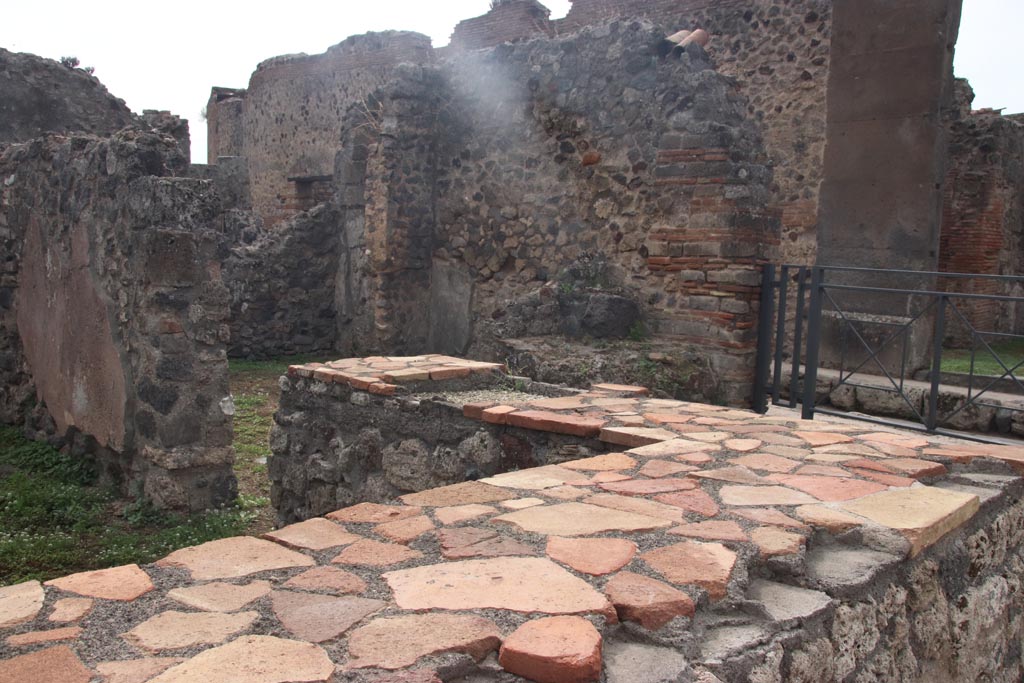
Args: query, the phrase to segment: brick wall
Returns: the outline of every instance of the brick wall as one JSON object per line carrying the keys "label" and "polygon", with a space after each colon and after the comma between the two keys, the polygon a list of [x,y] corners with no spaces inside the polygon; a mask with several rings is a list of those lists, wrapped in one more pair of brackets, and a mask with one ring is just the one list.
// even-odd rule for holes
{"label": "brick wall", "polygon": [[[1024,157],[1024,124],[991,111],[971,112],[950,125],[949,167],[945,177],[940,245],[940,271],[1011,276],[1022,273],[1021,247],[1024,230],[1024,175],[1020,167],[1020,159]],[[1024,332],[1019,306],[995,301],[959,300],[956,305],[974,327],[981,331]],[[969,293],[1021,296],[1020,288],[990,279],[946,282],[948,290]],[[953,324],[949,337],[957,344],[971,344],[970,334],[963,324]]]}
{"label": "brick wall", "polygon": [[536,35],[548,35],[551,30],[551,23],[548,18],[550,11],[536,0],[504,0],[485,15],[460,22],[456,27],[452,35],[450,44],[453,49],[478,49],[490,47]]}

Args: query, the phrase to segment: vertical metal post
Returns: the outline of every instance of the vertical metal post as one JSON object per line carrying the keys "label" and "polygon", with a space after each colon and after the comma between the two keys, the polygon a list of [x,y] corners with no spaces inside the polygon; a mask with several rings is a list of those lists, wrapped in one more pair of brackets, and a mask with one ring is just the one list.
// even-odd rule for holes
{"label": "vertical metal post", "polygon": [[770,263],[763,266],[758,329],[758,334],[753,405],[754,410],[760,413],[767,412],[767,395],[768,375],[770,368],[771,343],[774,293],[775,265]]}
{"label": "vertical metal post", "polygon": [[772,403],[778,405],[783,375],[782,370],[786,322],[789,267],[784,265],[780,270],[779,283],[779,302],[777,314],[777,322],[775,335],[774,366],[772,377]]}
{"label": "vertical metal post", "polygon": [[803,320],[805,309],[805,296],[806,292],[807,268],[801,265],[798,272],[798,287],[795,318],[795,325],[793,345],[793,353],[791,367],[790,392],[790,407],[795,408],[798,403],[799,385],[799,373],[802,356],[803,332]]}
{"label": "vertical metal post", "polygon": [[934,331],[932,368],[931,373],[931,385],[929,399],[929,409],[926,423],[926,427],[929,432],[934,432],[938,424],[938,403],[941,380],[942,356],[945,328],[945,315],[947,303],[947,296],[941,295],[939,299]]}
{"label": "vertical metal post", "polygon": [[807,359],[806,358],[802,412],[802,419],[813,420],[816,398],[816,383],[821,339],[822,293],[824,274],[824,268],[820,266],[814,266],[812,270],[809,317],[808,326]]}

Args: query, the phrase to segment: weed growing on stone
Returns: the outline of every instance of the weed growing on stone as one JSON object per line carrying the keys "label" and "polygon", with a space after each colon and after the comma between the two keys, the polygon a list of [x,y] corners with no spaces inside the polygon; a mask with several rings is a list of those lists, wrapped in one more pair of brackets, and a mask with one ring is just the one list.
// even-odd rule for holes
{"label": "weed growing on stone", "polygon": [[90,463],[67,456],[45,444],[27,441],[16,428],[0,427],[0,586],[32,579],[44,580],[75,572],[134,563],[151,562],[179,548],[243,533],[255,516],[252,510],[239,506],[187,518],[157,511],[144,501],[127,505],[117,500],[113,492],[96,485],[96,473]]}

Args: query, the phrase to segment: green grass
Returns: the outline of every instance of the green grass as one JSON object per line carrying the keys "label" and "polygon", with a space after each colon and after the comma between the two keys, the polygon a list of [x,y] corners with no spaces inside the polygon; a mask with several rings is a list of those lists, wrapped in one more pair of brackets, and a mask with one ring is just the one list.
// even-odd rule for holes
{"label": "green grass", "polygon": [[[942,371],[952,373],[969,373],[971,369],[971,349],[944,349],[942,363]],[[1004,342],[993,343],[992,348],[1007,366],[1010,370],[1024,359],[1024,340],[1013,340]],[[982,344],[975,350],[974,371],[975,375],[1002,375],[1005,371]],[[1024,370],[1019,369],[1014,373],[1020,376],[1024,376]]]}
{"label": "green grass", "polygon": [[113,492],[97,487],[95,472],[87,462],[66,456],[44,444],[26,441],[17,429],[0,426],[0,586],[32,579],[46,580],[70,573],[131,563],[151,562],[179,548],[242,533],[254,516],[249,507],[252,501],[224,510],[187,517],[158,512],[144,502],[126,506],[117,502]]}
{"label": "green grass", "polygon": [[272,415],[276,405],[276,380],[290,365],[324,358],[305,356],[260,361],[231,360],[229,368],[236,409],[234,420],[236,464],[240,493],[236,506],[199,515],[183,516],[157,511],[145,500],[127,503],[110,491],[97,486],[97,473],[89,461],[64,455],[45,444],[27,441],[16,428],[0,426],[0,586],[34,579],[45,580],[76,572],[131,563],[146,564],[177,549],[220,538],[268,530],[273,522],[266,471]]}

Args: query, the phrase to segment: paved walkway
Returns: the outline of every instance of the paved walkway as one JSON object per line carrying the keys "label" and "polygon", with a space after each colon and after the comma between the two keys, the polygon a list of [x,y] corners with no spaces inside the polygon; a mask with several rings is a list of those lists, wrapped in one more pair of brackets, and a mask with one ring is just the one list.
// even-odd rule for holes
{"label": "paved walkway", "polygon": [[[828,593],[755,578],[803,564],[814,532],[841,538],[849,531],[870,526],[890,551],[912,558],[975,515],[983,480],[965,486],[962,471],[980,457],[1024,468],[1024,452],[1015,448],[958,444],[847,423],[801,422],[789,414],[761,416],[742,410],[648,398],[643,388],[600,385],[581,395],[538,400],[527,406],[466,405],[465,415],[493,423],[602,439],[616,450],[607,454],[407,495],[392,505],[360,504],[256,538],[231,538],[177,551],[153,565],[123,567],[0,588],[0,683],[210,683],[363,682],[452,680],[475,670],[485,676],[505,671],[535,681],[636,681],[637,665],[679,671],[687,666],[682,655],[662,646],[660,658],[620,656],[625,645],[607,640],[609,626],[629,622],[633,634],[655,634],[669,640],[690,628],[695,614],[754,599],[781,619],[806,618],[830,603]],[[432,373],[493,371],[494,366],[419,356],[412,359],[372,359],[293,368],[289,371],[335,382],[358,376],[365,390],[388,394],[404,378],[420,381]]]}

